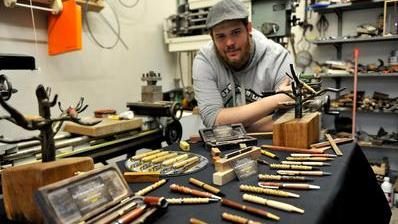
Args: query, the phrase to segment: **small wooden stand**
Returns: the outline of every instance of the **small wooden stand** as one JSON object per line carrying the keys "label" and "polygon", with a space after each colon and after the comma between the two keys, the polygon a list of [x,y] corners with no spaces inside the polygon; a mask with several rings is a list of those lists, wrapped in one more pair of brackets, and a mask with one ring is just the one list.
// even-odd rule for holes
{"label": "small wooden stand", "polygon": [[294,113],[287,113],[274,122],[273,127],[273,145],[300,148],[310,148],[310,145],[319,141],[320,131],[320,117],[319,112],[305,113],[302,118],[296,119],[295,120]]}
{"label": "small wooden stand", "polygon": [[2,171],[1,175],[2,179],[2,187],[5,209],[8,219],[25,223],[42,223],[43,221],[39,211],[36,207],[33,196],[39,187],[43,186],[74,176],[78,172],[84,172],[94,169],[94,164],[92,158],[88,157],[78,157],[74,158],[68,158],[51,162],[29,164],[8,168]]}

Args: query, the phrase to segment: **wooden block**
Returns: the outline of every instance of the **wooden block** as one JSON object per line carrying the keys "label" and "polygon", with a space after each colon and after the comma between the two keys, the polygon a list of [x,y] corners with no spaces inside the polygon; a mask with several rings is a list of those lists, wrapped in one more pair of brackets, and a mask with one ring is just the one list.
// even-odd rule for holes
{"label": "wooden block", "polygon": [[88,3],[87,2],[87,0],[76,0],[76,4],[77,2],[82,8],[84,10],[86,6],[86,4],[88,4],[88,10],[91,11],[99,12],[100,11],[105,7],[104,0],[89,0]]}
{"label": "wooden block", "polygon": [[287,113],[274,122],[273,127],[273,145],[279,146],[283,146],[299,148],[309,148],[311,144],[319,141],[320,129],[320,117],[318,111],[313,113],[308,113],[304,114],[302,118],[298,119],[294,119],[294,113]]}
{"label": "wooden block", "polygon": [[213,184],[220,186],[221,186],[230,182],[235,179],[236,179],[236,175],[233,169],[229,169],[222,172],[217,172],[213,173]]}
{"label": "wooden block", "polygon": [[104,118],[100,123],[93,126],[85,126],[70,122],[65,122],[64,131],[76,134],[84,135],[94,137],[104,136],[134,129],[141,128],[142,124],[142,119],[122,120],[115,120]]}
{"label": "wooden block", "polygon": [[252,150],[243,153],[228,159],[224,158],[223,158],[216,160],[215,161],[215,170],[219,172],[225,171],[231,169],[233,169],[232,168],[231,162],[241,159],[245,157],[249,157],[254,160],[257,160],[261,155],[261,151],[259,147],[252,147]]}
{"label": "wooden block", "polygon": [[33,195],[38,188],[73,176],[78,172],[84,172],[94,169],[94,164],[92,158],[88,157],[77,157],[75,158],[68,158],[51,162],[30,164],[13,167],[8,168],[2,171],[2,187],[5,209],[8,219],[15,221],[26,223],[43,223],[42,217],[34,201]]}
{"label": "wooden block", "polygon": [[156,182],[160,180],[160,172],[124,172],[123,175],[127,182],[130,183],[134,183],[151,182]]}

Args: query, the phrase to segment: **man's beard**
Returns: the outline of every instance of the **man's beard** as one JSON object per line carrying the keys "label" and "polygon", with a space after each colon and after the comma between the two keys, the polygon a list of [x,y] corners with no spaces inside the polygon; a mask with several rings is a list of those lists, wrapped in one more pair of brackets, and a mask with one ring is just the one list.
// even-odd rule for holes
{"label": "man's beard", "polygon": [[247,42],[246,46],[243,49],[242,56],[241,60],[237,61],[230,61],[226,54],[221,54],[217,47],[215,47],[217,56],[226,64],[235,70],[240,70],[242,69],[248,64],[251,52],[251,49],[252,45],[250,35],[248,35]]}

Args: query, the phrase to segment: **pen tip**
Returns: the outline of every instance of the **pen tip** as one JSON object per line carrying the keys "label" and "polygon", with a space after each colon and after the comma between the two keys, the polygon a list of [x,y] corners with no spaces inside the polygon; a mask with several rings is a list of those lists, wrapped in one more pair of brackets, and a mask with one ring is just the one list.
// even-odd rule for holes
{"label": "pen tip", "polygon": [[221,192],[219,192],[215,195],[222,197],[225,197],[225,194]]}
{"label": "pen tip", "polygon": [[332,173],[328,172],[323,172],[324,175],[332,175]]}

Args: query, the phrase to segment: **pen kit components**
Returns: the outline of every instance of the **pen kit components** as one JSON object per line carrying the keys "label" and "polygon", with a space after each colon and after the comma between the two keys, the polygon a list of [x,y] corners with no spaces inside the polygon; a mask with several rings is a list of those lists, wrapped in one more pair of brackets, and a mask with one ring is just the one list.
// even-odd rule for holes
{"label": "pen kit components", "polygon": [[137,155],[133,156],[125,161],[125,166],[128,171],[135,172],[159,172],[161,177],[175,176],[193,173],[198,171],[204,168],[208,164],[208,159],[201,155],[188,152],[176,151],[170,151],[162,150],[158,149],[151,152],[147,152]]}
{"label": "pen kit components", "polygon": [[269,200],[262,197],[257,196],[249,194],[243,194],[242,196],[243,200],[258,204],[264,205],[281,210],[289,212],[295,212],[303,214],[304,212],[304,210],[289,204],[273,200]]}

